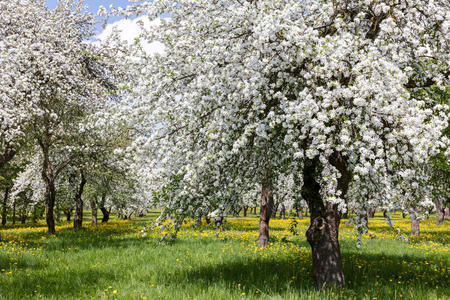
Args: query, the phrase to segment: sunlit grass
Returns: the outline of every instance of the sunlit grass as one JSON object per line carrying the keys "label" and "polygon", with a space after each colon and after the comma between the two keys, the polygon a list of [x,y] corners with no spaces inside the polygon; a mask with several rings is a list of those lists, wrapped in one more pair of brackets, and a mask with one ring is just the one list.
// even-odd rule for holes
{"label": "sunlit grass", "polygon": [[[344,220],[341,225],[340,236],[347,286],[343,289],[334,288],[317,291],[312,286],[310,248],[304,236],[310,220],[297,220],[296,235],[289,230],[293,220],[271,220],[271,241],[268,247],[261,249],[257,247],[257,217],[228,219],[225,231],[219,232],[205,224],[196,228],[192,228],[193,222],[189,222],[183,226],[178,238],[172,245],[157,245],[160,232],[149,232],[144,239],[140,230],[157,214],[153,213],[151,217],[129,221],[114,220],[108,224],[86,225],[84,229],[75,232],[70,223],[58,224],[56,236],[47,236],[45,224],[7,226],[0,230],[0,299],[52,298],[57,299],[225,299],[255,298],[300,299],[449,299],[450,223],[436,225],[433,218],[421,222],[421,236],[416,238],[409,237],[410,224],[408,220],[395,215],[394,228],[390,228],[380,216],[369,220],[369,233],[364,236],[361,249],[356,247],[356,233]],[[403,234],[409,241],[398,240]]]}

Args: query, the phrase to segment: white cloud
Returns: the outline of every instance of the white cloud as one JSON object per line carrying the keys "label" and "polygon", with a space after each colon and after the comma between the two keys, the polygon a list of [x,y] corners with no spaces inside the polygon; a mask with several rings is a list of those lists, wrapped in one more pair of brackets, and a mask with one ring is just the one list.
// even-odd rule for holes
{"label": "white cloud", "polygon": [[[96,36],[97,40],[101,42],[106,40],[112,33],[115,28],[120,32],[119,37],[124,41],[126,41],[130,44],[134,43],[136,38],[142,33],[141,26],[139,23],[143,23],[144,28],[148,29],[151,27],[157,27],[161,24],[161,20],[158,18],[150,22],[147,16],[142,16],[132,20],[128,19],[123,19],[110,24],[107,24],[105,28],[101,33]],[[142,42],[142,46],[145,51],[149,54],[164,54],[165,46],[161,42],[155,41],[150,43],[146,42]]]}

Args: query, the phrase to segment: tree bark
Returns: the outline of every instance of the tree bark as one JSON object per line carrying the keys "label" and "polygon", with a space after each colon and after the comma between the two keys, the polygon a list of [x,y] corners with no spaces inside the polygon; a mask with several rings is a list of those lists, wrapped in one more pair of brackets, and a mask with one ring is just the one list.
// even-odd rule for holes
{"label": "tree bark", "polygon": [[110,217],[110,211],[109,211],[105,208],[106,196],[106,192],[102,192],[101,198],[99,204],[98,202],[98,206],[100,210],[101,211],[103,216],[102,217],[102,223],[107,223]]}
{"label": "tree bark", "polygon": [[269,223],[271,215],[273,204],[273,189],[271,181],[271,175],[267,175],[265,181],[262,185],[262,190],[260,211],[259,230],[259,234],[258,243],[260,247],[264,247],[268,245],[269,241]]}
{"label": "tree bark", "polygon": [[42,170],[41,174],[46,187],[44,199],[45,199],[45,205],[46,221],[48,229],[48,234],[55,234],[54,208],[56,195],[55,184],[55,176],[50,164],[49,155],[49,147],[47,143],[45,143],[41,140],[38,141],[41,147],[43,156],[43,161]]}
{"label": "tree bark", "polygon": [[441,201],[437,200],[435,204],[436,204],[437,221],[436,219],[437,224],[442,224],[444,221],[445,213],[445,209]]}
{"label": "tree bark", "polygon": [[97,225],[97,205],[95,199],[91,199],[90,202],[91,209],[92,215],[92,225]]}
{"label": "tree bark", "polygon": [[370,208],[368,211],[368,218],[374,218],[376,210],[374,208]]}
{"label": "tree bark", "polygon": [[110,216],[110,212],[104,207],[100,207],[100,209],[103,215],[102,218],[102,223],[107,223],[109,220]]}
{"label": "tree bark", "polygon": [[51,181],[46,182],[45,201],[45,205],[46,221],[48,229],[48,233],[51,234],[55,234],[55,223],[54,216],[55,194],[55,185],[53,180],[49,180]]}
{"label": "tree bark", "polygon": [[24,203],[22,209],[21,216],[20,221],[21,219],[21,224],[25,224],[27,215],[27,203],[28,205],[27,199],[24,199]]}
{"label": "tree bark", "polygon": [[7,201],[8,199],[10,187],[6,187],[4,195],[4,199],[2,205],[2,225],[5,226],[7,221]]}
{"label": "tree bark", "polygon": [[35,223],[37,222],[37,205],[34,205],[33,208],[33,213],[32,222]]}
{"label": "tree bark", "polygon": [[414,208],[409,209],[411,210],[410,214],[411,226],[411,236],[419,236],[420,234],[420,222],[419,209],[414,207]]}
{"label": "tree bark", "polygon": [[303,212],[301,208],[300,208],[298,209],[297,210],[297,215],[300,220],[303,220]]}
{"label": "tree bark", "polygon": [[249,207],[245,206],[243,208],[243,217],[247,217],[247,214],[248,208]]}
{"label": "tree bark", "polygon": [[284,203],[282,203],[281,206],[280,211],[280,215],[281,219],[285,219],[286,217],[286,209]]}
{"label": "tree bark", "polygon": [[450,219],[450,208],[448,207],[447,206],[444,210],[444,218],[446,219]]}
{"label": "tree bark", "polygon": [[13,226],[16,222],[16,200],[14,200],[13,203],[12,219],[12,221]]}
{"label": "tree bark", "polygon": [[[302,196],[307,202],[309,207],[311,223],[306,233],[307,240],[311,246],[312,252],[313,277],[316,288],[321,288],[325,285],[328,286],[335,285],[344,286],[345,282],[342,264],[338,234],[341,215],[336,204],[324,203],[320,194],[320,186],[315,177],[319,171],[319,162],[317,158],[305,162],[303,171],[304,183],[302,190]],[[350,174],[348,173],[346,163],[339,153],[334,153],[329,161],[341,172],[341,176],[338,180],[338,187],[345,196],[348,189],[348,184],[350,181]]]}
{"label": "tree bark", "polygon": [[279,203],[274,203],[273,207],[272,205],[272,210],[271,217],[276,218],[276,216],[278,209]]}
{"label": "tree bark", "polygon": [[71,220],[71,216],[73,208],[74,207],[67,207],[64,211],[65,217],[66,215],[66,219],[69,223]]}
{"label": "tree bark", "polygon": [[81,179],[77,192],[75,196],[75,208],[74,221],[73,225],[75,229],[80,228],[82,227],[83,213],[83,203],[82,196],[86,182],[86,179],[82,170],[81,172]]}

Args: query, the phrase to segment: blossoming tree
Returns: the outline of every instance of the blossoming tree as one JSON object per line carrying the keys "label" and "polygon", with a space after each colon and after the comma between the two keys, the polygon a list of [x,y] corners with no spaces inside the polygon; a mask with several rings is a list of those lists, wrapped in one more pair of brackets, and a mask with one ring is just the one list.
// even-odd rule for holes
{"label": "blossoming tree", "polygon": [[273,204],[273,185],[282,174],[296,174],[303,183],[301,196],[309,205],[311,224],[306,234],[312,249],[314,279],[316,286],[345,284],[338,237],[341,214],[346,210],[346,198],[390,208],[403,191],[407,192],[411,204],[419,202],[421,197],[430,193],[426,168],[422,168],[439,149],[448,145],[448,140],[440,134],[447,127],[448,105],[436,103],[427,93],[416,93],[432,86],[444,88],[448,79],[450,6],[447,1],[373,1],[339,0],[300,1],[252,0],[184,1],[156,0],[127,8],[129,14],[144,13],[153,18],[168,13],[171,19],[163,19],[158,27],[146,30],[139,40],[149,43],[159,41],[166,46],[164,55],[148,55],[137,48],[132,61],[136,66],[133,98],[139,111],[147,113],[146,128],[151,128],[142,144],[154,158],[155,178],[166,181],[165,214],[181,217],[202,215],[205,206],[220,205],[230,199],[237,183],[245,181],[262,184],[260,244],[266,245],[269,215]]}

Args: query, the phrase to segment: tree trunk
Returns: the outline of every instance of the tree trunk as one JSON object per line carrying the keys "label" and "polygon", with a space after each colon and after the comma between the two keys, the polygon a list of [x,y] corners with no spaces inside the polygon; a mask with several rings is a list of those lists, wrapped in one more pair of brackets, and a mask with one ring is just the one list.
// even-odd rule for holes
{"label": "tree trunk", "polygon": [[410,209],[411,231],[411,236],[419,236],[420,234],[420,212],[418,208],[412,208]]}
{"label": "tree trunk", "polygon": [[260,247],[264,247],[268,245],[269,241],[269,223],[271,215],[273,204],[273,190],[270,175],[266,177],[266,182],[262,184],[262,190],[260,211],[259,230],[259,234],[258,243]]}
{"label": "tree trunk", "polygon": [[131,216],[132,216],[134,212],[130,212],[132,213],[129,213],[128,217],[127,215],[125,215],[127,219],[131,220]]}
{"label": "tree trunk", "polygon": [[10,187],[6,187],[4,195],[4,199],[2,205],[2,225],[5,226],[7,221],[7,201],[8,199]]}
{"label": "tree trunk", "polygon": [[207,225],[211,225],[211,220],[209,216],[204,216],[204,218],[206,222]]}
{"label": "tree trunk", "polygon": [[75,229],[80,228],[82,227],[83,213],[83,203],[82,196],[85,184],[86,184],[86,179],[82,170],[81,173],[81,179],[77,192],[75,196],[75,210],[74,221],[73,225]]}
{"label": "tree trunk", "polygon": [[48,229],[48,233],[51,234],[55,234],[55,223],[54,216],[55,194],[55,187],[54,182],[55,181],[51,180],[47,182],[46,181],[45,201],[45,205],[46,221]]}
{"label": "tree trunk", "polygon": [[91,209],[92,213],[92,225],[97,225],[97,205],[95,199],[91,199],[90,202]]}
{"label": "tree trunk", "polygon": [[256,215],[257,213],[257,207],[254,207],[254,211],[253,214]]}
{"label": "tree trunk", "polygon": [[[48,229],[48,234],[55,234],[55,229],[54,210],[56,194],[55,187],[55,183],[56,177],[52,169],[49,157],[49,145],[41,140],[38,141],[41,147],[43,156],[42,166],[42,170],[41,175],[46,187],[44,199],[45,199],[45,205],[46,221]],[[48,140],[48,135],[46,137]]]}
{"label": "tree trunk", "polygon": [[25,224],[27,215],[27,203],[28,203],[26,199],[23,200],[25,201],[22,208],[21,216],[20,221],[21,219],[21,224]]}
{"label": "tree trunk", "polygon": [[370,208],[368,211],[368,217],[370,218],[374,218],[376,210],[374,208]]}
{"label": "tree trunk", "polygon": [[447,206],[444,210],[444,218],[446,219],[450,219],[450,208],[448,207]]}
{"label": "tree trunk", "polygon": [[110,211],[109,211],[105,208],[106,196],[106,192],[102,192],[101,198],[99,203],[97,203],[99,208],[102,213],[102,223],[107,223],[109,219],[110,215]]}
{"label": "tree trunk", "polygon": [[243,216],[246,217],[247,217],[248,206],[247,208],[247,206],[244,206],[243,211]]}
{"label": "tree trunk", "polygon": [[[311,246],[312,252],[312,257],[313,277],[316,288],[321,288],[325,285],[328,286],[337,285],[344,286],[345,282],[342,264],[338,234],[341,214],[338,210],[337,206],[330,203],[324,203],[320,194],[320,186],[315,177],[319,170],[319,160],[316,158],[305,162],[303,171],[304,183],[302,190],[302,196],[307,202],[309,207],[311,224],[306,233],[307,240]],[[348,184],[350,181],[350,176],[347,170],[346,163],[339,153],[335,152],[330,159],[330,162],[341,172],[341,176],[338,180],[338,188],[345,197],[348,188]]]}
{"label": "tree trunk", "polygon": [[272,210],[271,217],[276,218],[277,210],[278,212],[279,203],[276,203],[275,205],[275,202],[272,208]]}
{"label": "tree trunk", "polygon": [[441,201],[437,200],[435,204],[436,204],[437,221],[436,219],[437,224],[442,224],[444,221],[445,213],[445,209]]}
{"label": "tree trunk", "polygon": [[284,203],[282,203],[281,206],[280,211],[280,215],[281,219],[285,219],[286,218],[285,214],[286,216],[286,209]]}
{"label": "tree trunk", "polygon": [[103,215],[102,218],[102,223],[107,223],[109,221],[110,213],[106,208],[102,206],[101,208],[100,206],[100,209]]}
{"label": "tree trunk", "polygon": [[16,222],[16,200],[14,200],[13,203],[12,219],[12,221],[13,226]]}
{"label": "tree trunk", "polygon": [[303,220],[303,212],[301,208],[297,209],[297,214],[299,219],[302,220]]}
{"label": "tree trunk", "polygon": [[69,223],[71,220],[71,216],[73,208],[74,207],[66,207],[68,208],[64,209],[64,213],[66,217],[66,219]]}
{"label": "tree trunk", "polygon": [[35,223],[37,222],[37,205],[34,205],[33,208],[33,213],[32,222]]}

